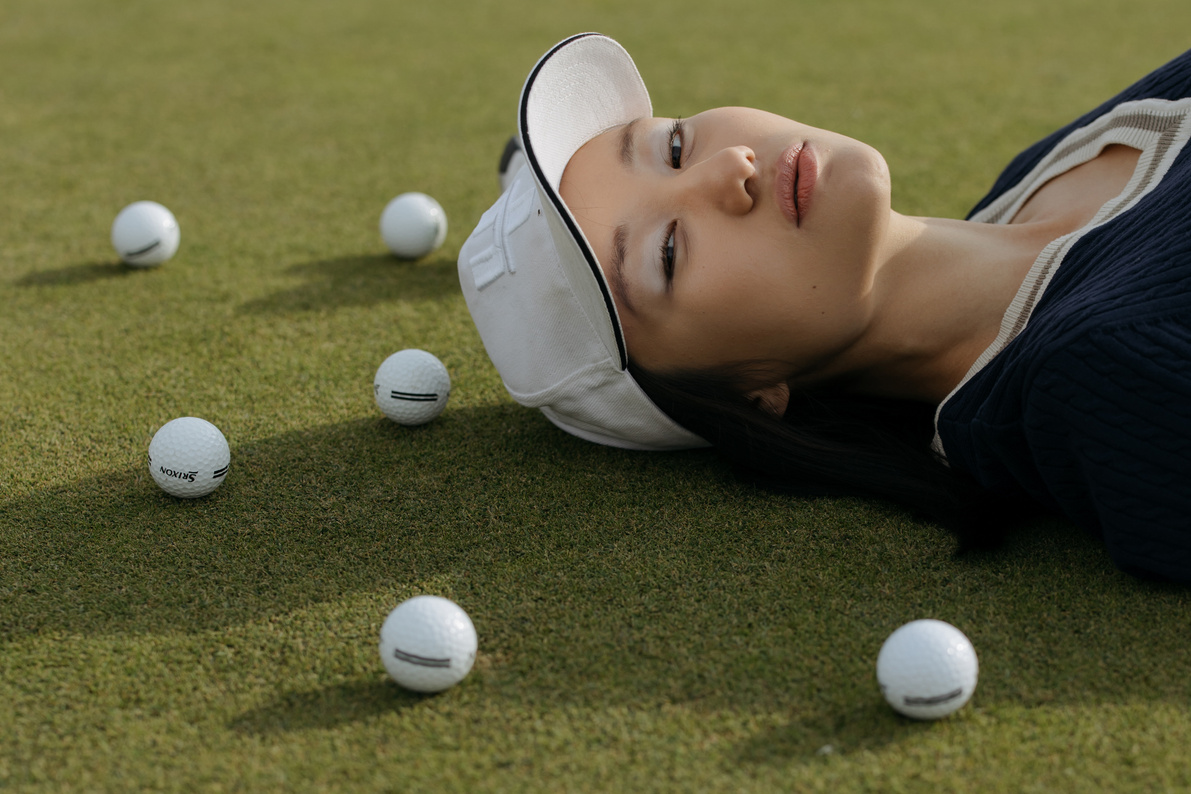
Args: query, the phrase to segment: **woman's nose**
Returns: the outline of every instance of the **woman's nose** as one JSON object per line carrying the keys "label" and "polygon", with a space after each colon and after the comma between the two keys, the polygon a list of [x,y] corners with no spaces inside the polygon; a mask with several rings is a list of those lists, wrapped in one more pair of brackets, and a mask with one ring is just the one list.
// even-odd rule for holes
{"label": "woman's nose", "polygon": [[708,204],[720,211],[735,215],[748,213],[753,207],[753,198],[749,190],[749,181],[756,175],[755,153],[747,146],[735,146],[722,149],[693,166],[689,171],[688,200]]}

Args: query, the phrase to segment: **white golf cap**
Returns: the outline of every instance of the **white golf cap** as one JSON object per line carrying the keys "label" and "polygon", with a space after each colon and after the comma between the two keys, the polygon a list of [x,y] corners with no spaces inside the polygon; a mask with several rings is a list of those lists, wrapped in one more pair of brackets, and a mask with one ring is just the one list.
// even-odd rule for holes
{"label": "white golf cap", "polygon": [[631,449],[666,450],[708,446],[707,442],[678,425],[655,406],[629,374],[625,341],[613,299],[593,250],[557,191],[565,168],[573,154],[599,133],[653,113],[647,90],[630,56],[615,40],[597,34],[581,34],[562,41],[542,57],[527,78],[520,99],[518,129],[526,161],[496,203],[483,216],[461,250],[458,265],[463,294],[486,349],[514,400],[525,406],[539,408],[557,427],[589,441]]}

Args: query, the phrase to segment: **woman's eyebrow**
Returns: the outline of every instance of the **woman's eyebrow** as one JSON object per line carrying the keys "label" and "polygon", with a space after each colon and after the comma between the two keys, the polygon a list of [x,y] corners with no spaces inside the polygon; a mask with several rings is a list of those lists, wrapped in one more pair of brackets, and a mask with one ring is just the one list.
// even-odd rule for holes
{"label": "woman's eyebrow", "polygon": [[624,277],[624,267],[627,251],[628,228],[624,223],[616,227],[613,234],[613,241],[610,268],[607,277],[618,305],[629,312],[634,312],[633,304],[630,299]]}
{"label": "woman's eyebrow", "polygon": [[634,119],[625,125],[621,133],[619,152],[621,162],[625,168],[632,168],[635,157],[635,138],[634,131],[637,124],[640,119]]}

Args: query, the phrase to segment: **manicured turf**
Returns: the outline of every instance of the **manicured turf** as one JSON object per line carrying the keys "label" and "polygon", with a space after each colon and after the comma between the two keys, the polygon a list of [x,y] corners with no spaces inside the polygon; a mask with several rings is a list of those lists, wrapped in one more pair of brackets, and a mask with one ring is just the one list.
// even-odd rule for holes
{"label": "manicured turf", "polygon": [[[1058,520],[1033,523],[1000,551],[956,560],[948,536],[886,504],[774,497],[739,484],[706,452],[651,456],[602,448],[572,439],[508,398],[469,321],[456,281],[454,256],[497,190],[495,162],[512,127],[518,88],[537,55],[567,34],[593,28],[620,38],[637,59],[661,115],[691,114],[711,105],[752,104],[863,139],[884,152],[893,172],[897,210],[962,217],[1012,154],[1190,46],[1191,9],[1184,0],[957,3],[953,0],[644,4],[622,0],[570,4],[495,2],[8,0],[0,14],[0,790],[639,791],[1158,791],[1190,788],[1191,592],[1118,574],[1098,543]],[[948,620],[969,634],[981,659],[980,687],[969,707],[942,723],[911,723],[884,706],[873,677],[880,642],[901,623],[920,616]],[[432,698],[407,694],[386,679],[375,646],[380,623],[397,602],[419,592],[453,597],[471,614],[481,639],[477,667],[459,687]],[[234,455],[226,484],[205,500],[179,501],[160,492],[145,469],[146,446],[159,425],[179,415],[200,415],[223,429]],[[388,354],[406,346],[435,351],[455,379],[447,412],[423,429],[398,428],[371,403],[371,374]],[[119,208],[141,198],[170,206],[183,229],[179,255],[160,269],[136,272],[117,263],[107,233]],[[386,256],[375,225],[388,198],[409,189],[434,194],[452,222],[444,249],[416,264]]]}

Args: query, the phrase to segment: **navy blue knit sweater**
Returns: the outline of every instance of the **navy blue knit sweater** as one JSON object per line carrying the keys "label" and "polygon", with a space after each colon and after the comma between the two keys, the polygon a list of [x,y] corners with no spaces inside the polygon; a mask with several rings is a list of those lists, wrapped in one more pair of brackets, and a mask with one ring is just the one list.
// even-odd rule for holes
{"label": "navy blue knit sweater", "polygon": [[[1018,488],[1065,513],[1080,525],[1102,536],[1116,565],[1131,572],[1191,581],[1191,145],[1185,145],[1191,118],[1191,90],[1191,50],[1091,112],[1020,153],[969,217],[1004,222],[1013,210],[1005,202],[1026,180],[1037,180],[1047,165],[1097,125],[1118,124],[1151,131],[1132,185],[1136,186],[1147,162],[1162,165],[1126,207],[1079,235],[1053,259],[1049,272],[1037,280],[1024,324],[943,403],[937,417],[938,443],[952,465],[972,473],[985,487],[1005,491]],[[986,218],[1000,199],[1002,218]]]}

